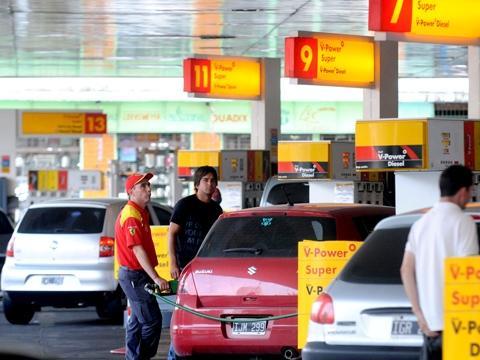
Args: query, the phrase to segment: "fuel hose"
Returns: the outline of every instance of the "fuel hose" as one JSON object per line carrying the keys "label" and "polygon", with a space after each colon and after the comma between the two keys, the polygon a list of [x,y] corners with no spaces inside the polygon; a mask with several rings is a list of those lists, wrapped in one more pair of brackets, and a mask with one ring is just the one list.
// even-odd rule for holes
{"label": "fuel hose", "polygon": [[263,321],[269,321],[288,318],[294,317],[298,316],[298,313],[294,313],[282,315],[259,318],[252,318],[248,319],[240,318],[239,319],[215,317],[210,315],[204,314],[184,305],[179,304],[165,297],[172,293],[163,293],[159,290],[158,286],[151,284],[145,284],[145,291],[166,303],[190,313],[196,316],[203,318],[225,323],[249,323]]}

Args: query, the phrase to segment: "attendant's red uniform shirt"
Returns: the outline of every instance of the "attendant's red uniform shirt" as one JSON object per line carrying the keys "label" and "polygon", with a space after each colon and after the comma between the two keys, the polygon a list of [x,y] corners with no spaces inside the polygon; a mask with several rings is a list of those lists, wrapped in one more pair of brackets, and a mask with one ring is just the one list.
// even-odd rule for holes
{"label": "attendant's red uniform shirt", "polygon": [[148,211],[140,207],[132,201],[128,201],[117,218],[115,225],[116,254],[118,262],[120,266],[125,266],[131,269],[138,270],[143,270],[132,249],[136,245],[142,245],[149,259],[152,266],[156,267],[158,263],[154,245],[151,234],[149,222],[149,216]]}

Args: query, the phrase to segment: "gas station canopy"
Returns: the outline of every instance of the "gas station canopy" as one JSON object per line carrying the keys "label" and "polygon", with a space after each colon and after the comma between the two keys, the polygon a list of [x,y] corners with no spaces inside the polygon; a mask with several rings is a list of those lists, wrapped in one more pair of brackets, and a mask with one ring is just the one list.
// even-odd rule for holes
{"label": "gas station canopy", "polygon": [[[281,0],[275,1],[221,0],[68,0],[5,0],[0,2],[0,77],[82,77],[101,76],[124,77],[182,77],[182,60],[195,54],[284,58],[284,39],[298,31],[327,32],[357,35],[373,35],[368,30],[368,0]],[[399,43],[399,77],[467,77],[467,52],[465,46],[451,46],[427,44]]]}

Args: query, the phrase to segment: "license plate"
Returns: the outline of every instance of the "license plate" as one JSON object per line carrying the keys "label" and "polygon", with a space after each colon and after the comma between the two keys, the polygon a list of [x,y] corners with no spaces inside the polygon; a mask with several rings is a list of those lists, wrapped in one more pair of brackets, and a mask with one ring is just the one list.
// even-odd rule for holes
{"label": "license plate", "polygon": [[62,285],[63,283],[64,278],[60,276],[51,276],[47,277],[42,277],[42,284],[45,285]]}
{"label": "license plate", "polygon": [[235,322],[235,320],[232,324],[232,334],[235,335],[259,335],[257,336],[265,335],[266,331],[267,323],[266,321],[250,322]]}
{"label": "license plate", "polygon": [[405,320],[401,319],[403,320],[394,320],[392,324],[391,335],[394,336],[409,336],[421,334],[419,327],[417,322],[413,320]]}

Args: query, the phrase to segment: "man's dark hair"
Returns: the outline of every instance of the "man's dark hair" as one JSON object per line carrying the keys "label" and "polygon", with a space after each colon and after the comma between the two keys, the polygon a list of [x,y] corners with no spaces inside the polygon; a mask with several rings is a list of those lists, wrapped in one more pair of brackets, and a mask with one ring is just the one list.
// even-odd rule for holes
{"label": "man's dark hair", "polygon": [[468,188],[473,185],[473,174],[471,170],[467,167],[463,165],[451,165],[442,172],[439,180],[440,192],[442,197],[455,195],[462,187]]}
{"label": "man's dark hair", "polygon": [[201,179],[208,174],[212,174],[214,178],[214,179],[218,184],[218,179],[217,172],[214,167],[208,166],[202,166],[198,168],[197,169],[194,174],[194,187],[197,192],[197,188],[200,183]]}

